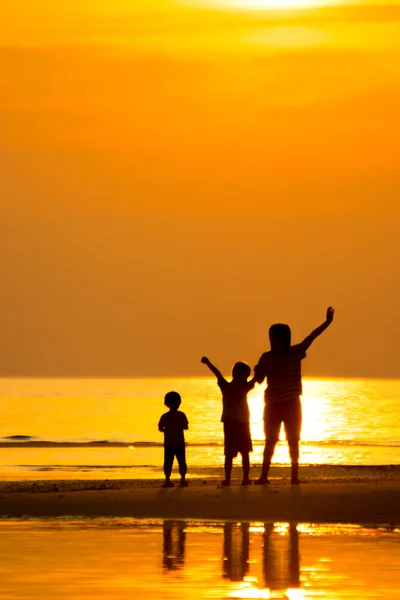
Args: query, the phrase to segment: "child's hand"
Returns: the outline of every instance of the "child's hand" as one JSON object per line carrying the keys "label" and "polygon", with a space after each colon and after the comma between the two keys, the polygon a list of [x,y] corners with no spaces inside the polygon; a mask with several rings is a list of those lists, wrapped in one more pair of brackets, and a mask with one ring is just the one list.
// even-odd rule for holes
{"label": "child's hand", "polygon": [[209,359],[208,358],[203,356],[201,360],[201,363],[206,364],[210,363],[209,362]]}
{"label": "child's hand", "polygon": [[333,322],[335,312],[334,308],[330,307],[327,310],[326,316],[326,320],[329,324]]}

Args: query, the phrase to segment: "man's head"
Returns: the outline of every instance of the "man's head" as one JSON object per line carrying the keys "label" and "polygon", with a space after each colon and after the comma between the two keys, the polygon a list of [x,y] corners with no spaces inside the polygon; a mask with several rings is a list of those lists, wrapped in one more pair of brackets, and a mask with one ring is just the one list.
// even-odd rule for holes
{"label": "man's head", "polygon": [[279,323],[271,326],[269,330],[269,337],[271,346],[271,350],[279,350],[286,351],[290,348],[291,342],[291,332],[290,327],[286,324]]}

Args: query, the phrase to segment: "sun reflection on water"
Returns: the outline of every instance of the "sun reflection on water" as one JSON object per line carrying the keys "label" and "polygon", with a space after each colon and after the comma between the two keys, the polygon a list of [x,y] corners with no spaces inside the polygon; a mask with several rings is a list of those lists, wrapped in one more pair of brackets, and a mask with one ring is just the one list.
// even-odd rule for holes
{"label": "sun reflection on water", "polygon": [[[219,8],[229,10],[249,10],[270,11],[301,10],[321,8],[325,6],[330,6],[340,4],[344,4],[346,0],[195,0],[196,4],[208,7]],[[190,4],[192,4],[193,0],[190,0]]]}

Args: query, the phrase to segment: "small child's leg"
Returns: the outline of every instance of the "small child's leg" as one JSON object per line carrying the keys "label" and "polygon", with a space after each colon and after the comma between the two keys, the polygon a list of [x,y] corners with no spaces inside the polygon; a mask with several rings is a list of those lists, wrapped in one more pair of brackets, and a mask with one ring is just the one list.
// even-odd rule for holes
{"label": "small child's leg", "polygon": [[173,487],[173,483],[170,480],[172,469],[174,457],[174,448],[166,446],[164,448],[164,472],[166,479],[165,484],[164,482],[163,487]]}
{"label": "small child's leg", "polygon": [[225,472],[225,480],[222,482],[222,486],[229,486],[231,482],[231,476],[233,459],[231,455],[226,455],[225,458],[225,466],[224,464]]}
{"label": "small child's leg", "polygon": [[251,485],[251,481],[249,477],[250,469],[250,464],[249,453],[245,451],[242,455],[243,477],[243,479],[241,485],[244,486]]}
{"label": "small child's leg", "polygon": [[181,447],[183,448],[177,448],[176,455],[178,462],[179,468],[179,472],[181,476],[180,488],[181,487],[188,487],[188,484],[185,479],[187,471],[186,457],[185,446]]}

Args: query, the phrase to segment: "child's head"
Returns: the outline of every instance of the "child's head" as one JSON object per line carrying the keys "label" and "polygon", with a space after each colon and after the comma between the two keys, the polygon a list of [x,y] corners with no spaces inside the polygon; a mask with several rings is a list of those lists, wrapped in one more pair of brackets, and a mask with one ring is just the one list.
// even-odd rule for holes
{"label": "child's head", "polygon": [[237,362],[234,366],[232,370],[232,377],[235,379],[244,379],[246,382],[251,373],[251,368],[246,363],[242,362]]}
{"label": "child's head", "polygon": [[181,398],[180,394],[174,391],[173,391],[166,393],[164,400],[164,404],[171,410],[178,410],[179,407],[181,403]]}
{"label": "child's head", "polygon": [[291,342],[291,332],[290,327],[286,324],[279,323],[271,326],[269,330],[269,336],[271,348],[273,350],[279,350],[286,351],[290,348]]}

